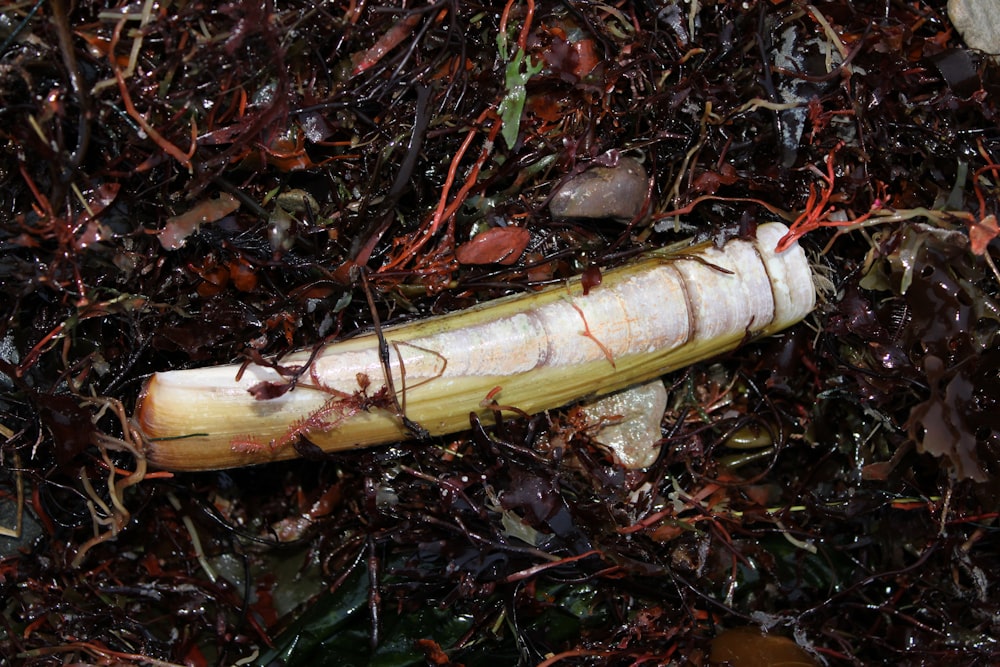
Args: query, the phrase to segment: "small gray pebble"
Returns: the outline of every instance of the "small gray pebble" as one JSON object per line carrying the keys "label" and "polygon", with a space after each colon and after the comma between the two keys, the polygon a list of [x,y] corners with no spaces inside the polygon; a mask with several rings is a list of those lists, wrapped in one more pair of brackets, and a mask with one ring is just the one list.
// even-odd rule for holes
{"label": "small gray pebble", "polygon": [[595,167],[587,170],[565,182],[554,194],[549,204],[550,211],[554,219],[586,218],[590,219],[607,218],[629,221],[639,212],[645,199],[648,183],[648,176],[642,164],[634,158],[626,157],[619,160],[616,167]]}

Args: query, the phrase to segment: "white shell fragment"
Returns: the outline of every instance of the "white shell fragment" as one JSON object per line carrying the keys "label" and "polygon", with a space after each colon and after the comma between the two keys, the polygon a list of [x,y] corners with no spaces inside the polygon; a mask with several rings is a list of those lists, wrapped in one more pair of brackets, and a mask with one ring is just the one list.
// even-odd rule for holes
{"label": "white shell fragment", "polygon": [[598,427],[592,438],[611,450],[620,465],[634,469],[646,468],[654,463],[660,451],[661,433],[660,424],[667,406],[667,390],[662,380],[658,379],[651,382],[635,386],[612,394],[585,405],[581,410],[590,425]]}
{"label": "white shell fragment", "polygon": [[[808,259],[797,244],[779,255],[774,248],[787,229],[783,224],[760,225],[755,242],[734,239],[720,248],[703,245],[680,252],[653,253],[636,263],[603,272],[602,283],[585,294],[579,279],[543,291],[501,299],[459,312],[382,330],[389,353],[390,380],[385,377],[375,333],[330,344],[314,358],[308,350],[281,359],[284,368],[312,364],[294,389],[272,399],[256,400],[249,390],[263,381],[279,385],[287,381],[273,369],[251,364],[155,373],[137,409],[137,422],[152,442],[147,453],[151,464],[178,470],[225,468],[295,457],[291,442],[302,435],[324,450],[337,450],[413,438],[412,423],[434,436],[468,429],[470,412],[489,420],[497,405],[534,413],[621,390],[732,349],[755,337],[772,334],[799,321],[813,309],[815,296]],[[365,399],[391,386],[400,410]]]}

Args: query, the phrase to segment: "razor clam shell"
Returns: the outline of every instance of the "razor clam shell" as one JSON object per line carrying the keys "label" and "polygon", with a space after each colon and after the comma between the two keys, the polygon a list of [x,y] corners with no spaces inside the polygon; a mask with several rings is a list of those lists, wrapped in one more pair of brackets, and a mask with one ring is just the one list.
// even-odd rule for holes
{"label": "razor clam shell", "polygon": [[[812,310],[815,297],[808,260],[797,245],[778,255],[773,249],[787,228],[777,222],[759,227],[756,241],[731,240],[721,248],[703,247],[670,259],[654,254],[640,262],[604,272],[602,284],[584,295],[579,279],[541,292],[496,300],[456,313],[383,329],[383,336],[389,347],[393,386],[407,417],[435,436],[468,429],[470,413],[489,414],[486,398],[532,413],[607,394],[732,349],[751,337],[770,334],[794,324]],[[151,464],[173,470],[213,469],[260,463],[296,456],[293,447],[271,448],[266,443],[282,438],[292,425],[324,408],[333,394],[303,385],[272,400],[255,400],[248,390],[259,382],[284,382],[274,369],[250,364],[237,381],[239,365],[155,373],[149,382],[137,411],[137,423],[151,441],[147,454]],[[385,443],[413,437],[400,416],[382,408],[358,412],[348,400],[327,416],[332,426],[309,430],[308,439],[327,451]],[[312,373],[326,388],[350,395],[361,390],[358,377],[368,377],[371,393],[386,384],[378,354],[378,337],[373,333],[328,345],[315,360]],[[258,451],[237,451],[232,444],[252,437],[265,445]],[[311,353],[304,351],[281,359],[285,367],[307,364]]]}

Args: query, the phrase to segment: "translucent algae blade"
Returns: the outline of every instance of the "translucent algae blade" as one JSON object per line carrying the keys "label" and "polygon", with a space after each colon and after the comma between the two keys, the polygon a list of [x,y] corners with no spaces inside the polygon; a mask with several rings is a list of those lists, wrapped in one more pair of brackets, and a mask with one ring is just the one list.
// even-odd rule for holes
{"label": "translucent algae blade", "polygon": [[[486,414],[489,399],[530,412],[554,408],[582,399],[607,394],[733,349],[748,338],[775,333],[801,320],[814,306],[815,297],[808,259],[797,245],[778,255],[773,248],[788,229],[778,222],[760,226],[756,241],[732,240],[720,248],[702,246],[680,255],[651,254],[632,264],[605,272],[601,285],[584,294],[579,280],[540,292],[495,300],[464,311],[382,330],[390,351],[391,384],[385,378],[375,333],[328,345],[314,360],[297,387],[277,397],[258,400],[249,390],[262,382],[281,384],[287,380],[268,367],[233,365],[158,373],[149,380],[137,412],[138,423],[150,440],[149,462],[173,470],[218,469],[294,457],[291,441],[303,436],[327,451],[391,442],[412,437],[414,423],[433,436],[467,429],[471,412]],[[284,367],[309,364],[310,352],[301,352],[281,359]],[[370,399],[393,387],[402,415],[392,401]]]}

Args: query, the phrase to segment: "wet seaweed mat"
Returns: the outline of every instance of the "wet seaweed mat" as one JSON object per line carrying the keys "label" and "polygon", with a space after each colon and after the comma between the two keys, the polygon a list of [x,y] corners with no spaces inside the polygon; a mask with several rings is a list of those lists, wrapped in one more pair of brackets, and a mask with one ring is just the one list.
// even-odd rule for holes
{"label": "wet seaweed mat", "polygon": [[[940,2],[642,2],[374,3],[8,2],[0,15],[0,314],[0,592],[3,606],[0,653],[27,665],[130,662],[156,664],[711,664],[763,631],[774,654],[824,664],[994,664],[998,658],[998,454],[1000,378],[997,248],[998,67],[963,44]],[[787,332],[669,375],[658,454],[651,466],[629,470],[602,443],[580,404],[532,415],[498,404],[453,436],[325,455],[304,438],[288,443],[302,458],[227,472],[168,473],[145,465],[146,435],[131,420],[144,383],[155,372],[245,361],[273,367],[295,385],[302,373],[281,365],[289,352],[568,281],[598,290],[603,273],[649,250],[688,239],[721,243],[782,219],[811,258],[822,298],[813,316]],[[363,409],[387,408],[374,385]],[[622,189],[595,196],[590,188],[610,182]]]}

